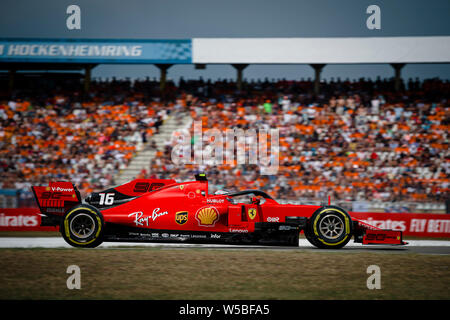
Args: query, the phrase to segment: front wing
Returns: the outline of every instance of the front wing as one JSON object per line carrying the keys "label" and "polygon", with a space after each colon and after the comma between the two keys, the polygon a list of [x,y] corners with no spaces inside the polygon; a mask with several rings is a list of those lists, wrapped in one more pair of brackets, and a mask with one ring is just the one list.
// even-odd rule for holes
{"label": "front wing", "polygon": [[388,230],[381,229],[367,224],[361,221],[353,219],[354,227],[354,240],[356,243],[369,244],[376,244],[399,245],[405,245],[408,243],[403,241],[402,231]]}

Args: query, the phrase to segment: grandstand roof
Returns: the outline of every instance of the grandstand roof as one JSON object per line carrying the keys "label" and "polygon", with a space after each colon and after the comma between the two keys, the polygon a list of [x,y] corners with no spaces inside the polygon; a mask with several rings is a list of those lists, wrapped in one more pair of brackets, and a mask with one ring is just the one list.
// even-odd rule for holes
{"label": "grandstand roof", "polygon": [[193,39],[193,63],[220,63],[271,64],[347,64],[362,63],[366,64],[377,63],[445,63],[450,62],[450,36],[430,36],[428,37],[364,37],[342,38],[199,38]]}
{"label": "grandstand roof", "polygon": [[428,37],[364,37],[342,38],[201,38],[174,40],[132,39],[0,39],[0,63],[35,63],[96,64],[101,63],[124,64],[133,63],[148,64],[311,64],[408,63],[450,63],[450,36],[430,36]]}

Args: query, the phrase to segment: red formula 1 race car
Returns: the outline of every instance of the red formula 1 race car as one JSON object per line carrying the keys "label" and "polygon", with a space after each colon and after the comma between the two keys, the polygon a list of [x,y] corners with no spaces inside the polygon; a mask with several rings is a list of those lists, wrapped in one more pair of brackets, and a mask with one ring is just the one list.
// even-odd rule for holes
{"label": "red formula 1 race car", "polygon": [[208,183],[205,174],[198,174],[195,181],[177,183],[173,180],[153,179],[137,179],[119,186],[89,195],[82,204],[79,192],[71,182],[55,182],[46,187],[40,186],[32,188],[42,214],[42,225],[59,226],[61,234],[70,245],[77,247],[95,247],[104,242],[167,242],[249,244],[299,246],[299,235],[302,230],[310,243],[319,248],[342,248],[354,237],[354,241],[365,244],[383,244],[404,245],[401,231],[382,230],[365,224],[352,218],[345,210],[336,206],[327,205],[323,206],[280,204],[265,192],[258,190],[208,193]]}

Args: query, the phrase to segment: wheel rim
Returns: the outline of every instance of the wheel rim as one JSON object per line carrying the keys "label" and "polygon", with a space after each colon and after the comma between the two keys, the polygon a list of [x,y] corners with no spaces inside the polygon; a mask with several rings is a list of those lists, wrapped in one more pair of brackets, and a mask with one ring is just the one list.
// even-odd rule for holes
{"label": "wheel rim", "polygon": [[325,216],[320,222],[319,225],[319,229],[321,233],[325,238],[333,240],[338,238],[343,234],[344,230],[344,223],[341,217],[340,217],[336,215],[333,214]]}
{"label": "wheel rim", "polygon": [[89,237],[94,233],[95,227],[95,221],[90,215],[82,213],[75,216],[70,223],[70,230],[72,234],[81,239],[85,239]]}

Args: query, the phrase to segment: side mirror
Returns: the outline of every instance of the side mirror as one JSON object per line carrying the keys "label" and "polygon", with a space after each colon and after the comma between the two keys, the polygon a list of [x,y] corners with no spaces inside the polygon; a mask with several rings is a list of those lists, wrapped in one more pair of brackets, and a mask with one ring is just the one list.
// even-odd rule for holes
{"label": "side mirror", "polygon": [[256,197],[252,197],[252,204],[259,205],[260,203],[260,199]]}

